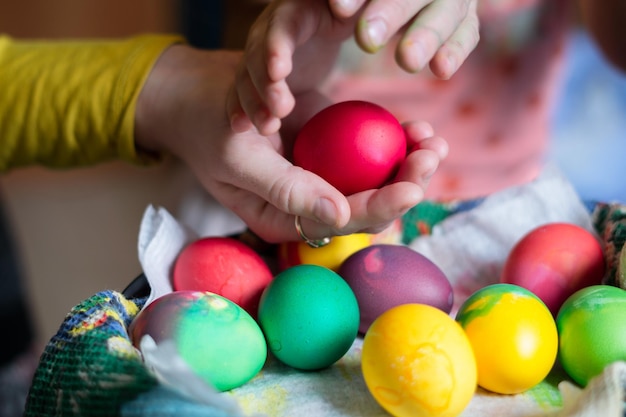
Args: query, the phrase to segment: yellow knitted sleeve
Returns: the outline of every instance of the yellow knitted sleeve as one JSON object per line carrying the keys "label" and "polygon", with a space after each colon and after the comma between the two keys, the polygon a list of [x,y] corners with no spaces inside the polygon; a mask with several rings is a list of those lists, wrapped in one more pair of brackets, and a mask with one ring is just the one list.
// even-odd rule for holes
{"label": "yellow knitted sleeve", "polygon": [[184,41],[179,35],[143,35],[121,40],[46,41],[17,41],[5,36],[0,36],[0,172],[17,167],[36,164],[60,168],[92,164],[113,159],[119,159],[138,164],[150,163],[156,156],[141,153],[134,146],[134,116],[137,97],[153,65],[163,50],[171,44]]}

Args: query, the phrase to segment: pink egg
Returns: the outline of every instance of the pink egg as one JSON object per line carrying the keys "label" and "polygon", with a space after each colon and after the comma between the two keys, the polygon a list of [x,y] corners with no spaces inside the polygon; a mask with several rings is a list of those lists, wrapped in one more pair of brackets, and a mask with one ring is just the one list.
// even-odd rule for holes
{"label": "pink egg", "polygon": [[273,279],[273,275],[269,267],[261,257],[251,248],[239,240],[226,237],[206,237],[194,241],[183,249],[176,260],[173,271],[173,286],[176,291],[208,291],[222,296],[237,304],[256,318],[259,300],[263,291]]}
{"label": "pink egg", "polygon": [[315,173],[323,178],[344,194],[349,195],[365,190],[379,188],[392,179],[405,157],[407,144],[403,128],[396,118],[384,108],[372,103],[361,101],[345,101],[325,108],[310,119],[299,132],[294,145],[293,158],[296,165]]}
{"label": "pink egg", "polygon": [[555,316],[559,309],[568,297],[578,290],[591,285],[600,284],[605,274],[605,263],[602,248],[595,236],[583,228],[573,224],[563,223],[550,223],[538,227],[527,234],[518,241],[509,254],[505,263],[501,277],[501,282],[515,284],[530,290],[542,300]]}
{"label": "pink egg", "polygon": [[398,305],[410,303],[426,304],[449,313],[453,304],[453,294],[451,285],[444,273],[428,258],[406,246],[390,244],[375,244],[356,252],[345,260],[339,270],[339,275],[343,277],[352,289],[358,301],[361,316],[359,331],[365,333],[373,321],[386,311]]}

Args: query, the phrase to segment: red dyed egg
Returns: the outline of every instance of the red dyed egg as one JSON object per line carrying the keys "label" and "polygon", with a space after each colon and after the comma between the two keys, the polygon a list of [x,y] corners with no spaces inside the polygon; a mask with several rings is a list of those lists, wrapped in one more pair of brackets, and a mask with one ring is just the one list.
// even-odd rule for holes
{"label": "red dyed egg", "polygon": [[392,179],[406,155],[406,139],[403,128],[396,118],[384,108],[372,103],[361,101],[347,101],[332,105],[324,109],[311,118],[300,131],[295,141],[293,155],[295,164],[322,177],[345,195],[349,195],[365,190],[379,188]]}
{"label": "red dyed egg", "polygon": [[192,242],[181,251],[175,263],[173,273],[173,286],[176,291],[208,291],[222,296],[237,304],[256,318],[259,300],[263,291],[273,278],[273,274],[263,259],[251,248],[239,240],[225,237],[205,237]]}
{"label": "red dyed egg", "polygon": [[600,284],[605,272],[605,263],[602,248],[595,236],[585,229],[577,225],[566,223],[549,223],[532,230],[518,241],[507,257],[501,277],[501,282],[515,284],[530,290],[542,300],[555,316],[559,309],[568,297],[578,290],[591,285]]}

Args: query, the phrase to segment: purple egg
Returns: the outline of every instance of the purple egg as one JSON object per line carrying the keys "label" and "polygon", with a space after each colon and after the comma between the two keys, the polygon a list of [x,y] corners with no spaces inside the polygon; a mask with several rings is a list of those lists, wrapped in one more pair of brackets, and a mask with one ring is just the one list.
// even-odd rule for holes
{"label": "purple egg", "polygon": [[352,289],[358,301],[361,316],[360,321],[359,331],[364,334],[375,319],[389,309],[398,305],[410,303],[426,304],[437,308],[449,314],[453,304],[453,293],[451,284],[441,269],[426,257],[406,246],[390,244],[375,244],[360,250],[350,256],[343,262],[339,270],[339,275],[343,277]]}

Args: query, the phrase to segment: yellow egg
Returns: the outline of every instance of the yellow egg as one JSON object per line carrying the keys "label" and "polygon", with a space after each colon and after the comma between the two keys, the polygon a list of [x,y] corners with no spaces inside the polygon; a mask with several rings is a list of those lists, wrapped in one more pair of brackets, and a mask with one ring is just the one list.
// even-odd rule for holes
{"label": "yellow egg", "polygon": [[337,271],[345,259],[357,251],[370,245],[372,241],[372,235],[362,233],[350,234],[352,235],[338,236],[334,237],[328,245],[317,248],[313,248],[309,246],[304,242],[287,242],[282,244],[279,255],[281,263],[281,269],[285,269],[302,264],[311,264],[325,267],[334,271]]}
{"label": "yellow egg", "polygon": [[368,389],[380,405],[393,415],[399,417],[457,417],[466,407],[475,393],[477,379],[476,364],[470,343],[461,326],[447,314],[437,308],[422,304],[405,304],[389,309],[372,323],[365,336],[362,351],[362,371]]}
{"label": "yellow egg", "polygon": [[478,384],[487,390],[502,394],[513,394],[525,391],[542,381],[549,373],[555,362],[558,346],[558,335],[555,320],[546,305],[535,295],[522,287],[511,284],[493,284],[477,291],[468,298],[459,309],[456,319],[463,327],[472,345],[475,354],[478,370]]}

